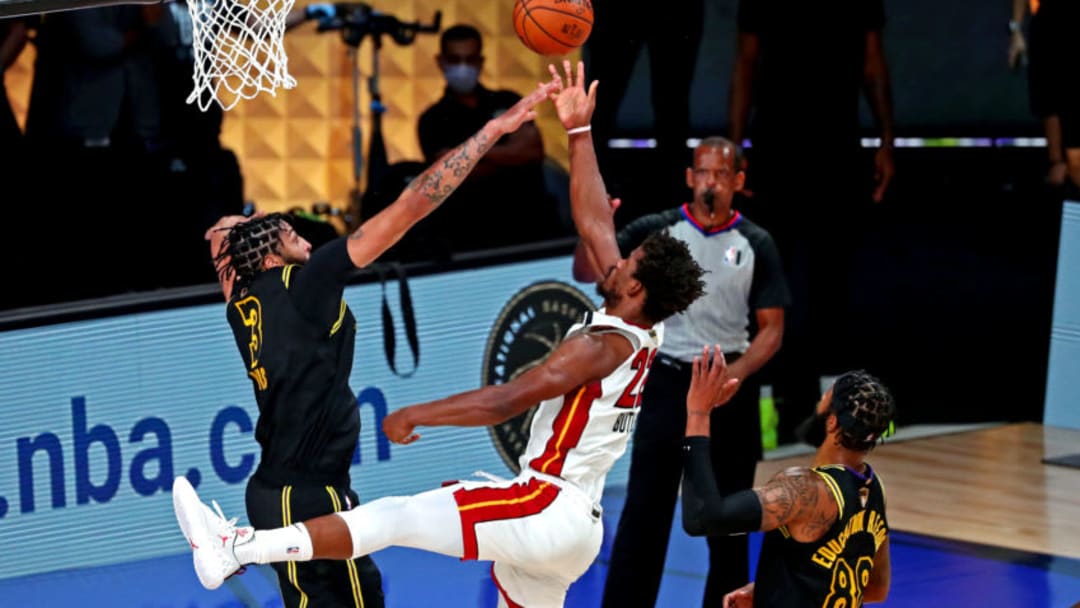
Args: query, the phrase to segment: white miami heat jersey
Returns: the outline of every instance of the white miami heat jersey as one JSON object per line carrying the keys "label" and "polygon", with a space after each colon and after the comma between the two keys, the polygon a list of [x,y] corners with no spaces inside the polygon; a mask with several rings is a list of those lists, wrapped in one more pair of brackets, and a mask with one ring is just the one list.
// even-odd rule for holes
{"label": "white miami heat jersey", "polygon": [[603,310],[586,313],[584,320],[569,329],[565,338],[584,332],[596,334],[617,333],[626,337],[634,347],[633,353],[609,375],[600,381],[580,386],[565,395],[542,402],[533,417],[529,441],[519,461],[523,473],[528,469],[562,478],[573,483],[595,500],[600,500],[607,473],[626,449],[636,415],[640,408],[641,394],[651,365],[663,338],[663,324],[659,323],[650,328],[634,326],[617,317],[608,315]]}

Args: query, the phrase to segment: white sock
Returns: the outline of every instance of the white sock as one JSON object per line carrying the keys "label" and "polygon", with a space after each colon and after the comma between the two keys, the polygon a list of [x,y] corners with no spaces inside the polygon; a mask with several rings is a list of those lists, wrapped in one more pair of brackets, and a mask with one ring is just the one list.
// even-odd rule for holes
{"label": "white sock", "polygon": [[275,562],[300,561],[307,561],[312,559],[313,551],[311,539],[306,527],[300,522],[287,527],[270,530],[256,530],[250,542],[235,545],[235,553],[238,560],[241,564],[255,563],[260,564]]}

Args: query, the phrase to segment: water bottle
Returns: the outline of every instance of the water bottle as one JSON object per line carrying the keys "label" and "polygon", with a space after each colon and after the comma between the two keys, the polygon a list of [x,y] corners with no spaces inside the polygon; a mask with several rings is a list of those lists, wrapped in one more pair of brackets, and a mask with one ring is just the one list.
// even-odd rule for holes
{"label": "water bottle", "polygon": [[760,389],[760,395],[759,400],[762,440],[762,445],[765,450],[771,450],[776,448],[778,444],[778,438],[777,431],[779,420],[779,415],[776,409],[773,397],[772,385],[762,385]]}

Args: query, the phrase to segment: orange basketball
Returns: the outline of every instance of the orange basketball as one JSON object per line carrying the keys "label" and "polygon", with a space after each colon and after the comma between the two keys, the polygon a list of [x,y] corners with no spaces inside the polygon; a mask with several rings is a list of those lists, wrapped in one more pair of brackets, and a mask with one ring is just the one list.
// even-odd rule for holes
{"label": "orange basketball", "polygon": [[591,0],[515,0],[512,17],[516,34],[526,47],[541,55],[564,55],[583,45],[591,33],[594,18]]}

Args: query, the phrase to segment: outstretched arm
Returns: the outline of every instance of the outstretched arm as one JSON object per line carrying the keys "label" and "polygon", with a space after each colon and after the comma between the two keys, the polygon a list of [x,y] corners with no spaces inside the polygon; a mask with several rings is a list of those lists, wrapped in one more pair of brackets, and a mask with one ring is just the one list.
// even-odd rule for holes
{"label": "outstretched arm", "polygon": [[452,192],[462,183],[478,162],[500,137],[517,130],[523,123],[535,119],[534,107],[546,98],[552,89],[552,83],[543,84],[504,113],[488,121],[483,128],[463,143],[444,155],[413,180],[397,200],[364,223],[348,237],[348,252],[355,266],[361,268],[371,263],[402,238],[406,231],[441,205]]}
{"label": "outstretched arm", "polygon": [[762,509],[755,494],[748,490],[725,497],[720,494],[712,468],[710,449],[710,416],[713,408],[730,400],[738,387],[739,379],[730,376],[721,348],[717,344],[714,348],[704,347],[702,355],[694,357],[691,384],[687,394],[687,416],[686,439],[684,443],[684,470],[682,497],[683,528],[690,535],[724,535],[745,533],[759,529],[762,522]]}
{"label": "outstretched arm", "polygon": [[543,363],[505,384],[487,386],[423,404],[414,405],[395,411],[384,419],[383,428],[386,435],[392,442],[408,444],[420,437],[413,430],[418,426],[487,426],[508,420],[544,400],[567,394],[605,377],[630,355],[633,347],[625,337],[617,334],[581,334],[564,340]]}
{"label": "outstretched arm", "polygon": [[710,356],[708,347],[693,362],[691,385],[687,395],[687,426],[684,446],[683,511],[683,527],[690,535],[724,535],[773,530],[786,525],[795,539],[803,542],[819,538],[837,518],[837,506],[825,482],[816,472],[804,467],[793,467],[779,473],[763,487],[722,496],[717,487],[711,463],[709,432],[709,416],[712,409],[727,402],[736,391],[739,379],[731,377],[718,345]]}
{"label": "outstretched arm", "polygon": [[606,187],[600,174],[589,124],[594,110],[598,83],[593,81],[586,92],[584,62],[578,62],[576,78],[568,60],[563,62],[566,83],[554,65],[549,66],[556,89],[551,95],[561,122],[568,131],[576,131],[569,134],[570,182],[570,193],[572,214],[578,233],[602,277],[606,276],[621,258],[616,239],[613,216]]}
{"label": "outstretched arm", "polygon": [[[602,273],[591,251],[586,245],[584,241],[579,240],[575,248],[572,270],[574,279],[580,282],[593,283],[603,278]],[[609,198],[609,204],[612,216],[621,205],[621,199],[615,198]]]}

